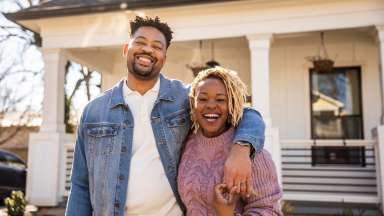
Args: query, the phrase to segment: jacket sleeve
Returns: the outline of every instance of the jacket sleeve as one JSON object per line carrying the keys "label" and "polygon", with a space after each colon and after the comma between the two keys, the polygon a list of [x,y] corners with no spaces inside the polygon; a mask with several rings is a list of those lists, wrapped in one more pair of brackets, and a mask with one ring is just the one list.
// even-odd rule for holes
{"label": "jacket sleeve", "polygon": [[264,122],[260,113],[252,108],[245,107],[243,111],[243,116],[238,125],[236,128],[235,136],[234,139],[234,143],[241,141],[250,143],[255,151],[259,152],[263,149],[265,137],[264,133],[265,131],[265,126]]}
{"label": "jacket sleeve", "polygon": [[92,208],[90,199],[89,190],[88,171],[84,143],[84,139],[83,116],[78,127],[77,137],[74,154],[74,160],[72,169],[71,180],[71,187],[66,210],[66,216],[92,216]]}
{"label": "jacket sleeve", "polygon": [[243,200],[245,204],[241,215],[246,216],[254,215],[267,216],[282,216],[280,209],[279,201],[282,196],[282,192],[281,188],[279,184],[275,166],[273,161],[269,153],[264,150],[256,155],[253,162],[252,167],[252,173],[253,185],[256,195],[249,198]]}

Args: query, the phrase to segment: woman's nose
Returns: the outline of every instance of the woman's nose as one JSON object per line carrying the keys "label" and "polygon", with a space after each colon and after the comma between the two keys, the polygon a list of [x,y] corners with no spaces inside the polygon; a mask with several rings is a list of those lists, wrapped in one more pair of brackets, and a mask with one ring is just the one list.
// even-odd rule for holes
{"label": "woman's nose", "polygon": [[207,107],[210,108],[215,108],[216,106],[216,102],[213,100],[209,100],[207,103]]}

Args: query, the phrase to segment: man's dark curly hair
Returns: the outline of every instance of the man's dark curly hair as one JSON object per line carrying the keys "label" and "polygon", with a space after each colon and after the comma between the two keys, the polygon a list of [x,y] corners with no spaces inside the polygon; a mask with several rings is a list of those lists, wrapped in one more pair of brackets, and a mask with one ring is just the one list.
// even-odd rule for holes
{"label": "man's dark curly hair", "polygon": [[173,32],[166,22],[161,22],[159,18],[159,17],[156,16],[155,18],[147,17],[143,18],[143,17],[136,16],[135,20],[130,22],[131,34],[130,32],[131,38],[139,28],[145,26],[153,27],[160,31],[165,36],[166,42],[167,43],[166,46],[168,48],[173,37],[173,35],[172,37]]}

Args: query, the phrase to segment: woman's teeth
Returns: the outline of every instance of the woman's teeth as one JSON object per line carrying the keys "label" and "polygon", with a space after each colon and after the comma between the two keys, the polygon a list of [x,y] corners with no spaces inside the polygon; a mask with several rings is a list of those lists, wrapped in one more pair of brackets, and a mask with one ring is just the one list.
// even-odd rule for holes
{"label": "woman's teeth", "polygon": [[219,115],[217,114],[205,114],[203,115],[206,120],[210,122],[212,122],[218,119],[219,117]]}

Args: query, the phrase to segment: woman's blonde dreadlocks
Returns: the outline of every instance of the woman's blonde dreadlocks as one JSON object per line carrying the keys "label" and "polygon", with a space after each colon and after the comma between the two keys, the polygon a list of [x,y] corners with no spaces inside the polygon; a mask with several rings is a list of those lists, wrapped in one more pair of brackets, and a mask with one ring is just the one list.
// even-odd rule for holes
{"label": "woman's blonde dreadlocks", "polygon": [[246,101],[247,89],[246,85],[240,79],[236,72],[222,67],[216,66],[217,67],[207,69],[199,73],[195,78],[191,84],[191,88],[189,98],[191,109],[192,126],[195,132],[198,130],[199,126],[194,115],[194,105],[196,98],[198,84],[202,81],[209,78],[215,78],[220,80],[224,83],[226,90],[228,98],[228,103],[229,115],[227,120],[230,125],[236,127],[242,117],[243,113],[243,106]]}

